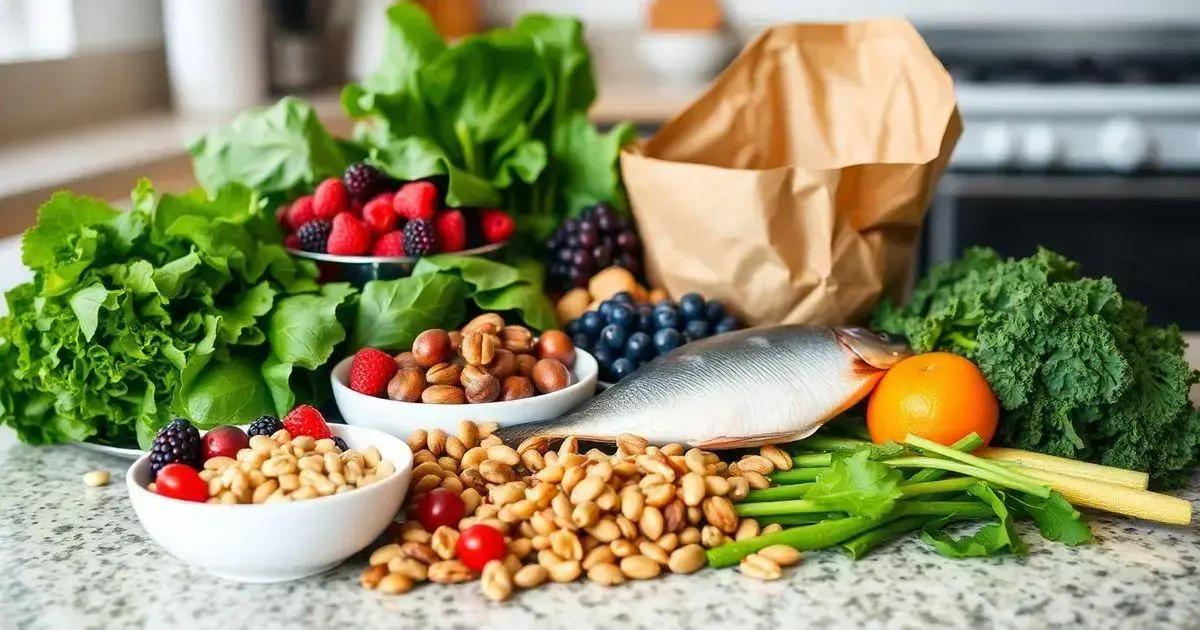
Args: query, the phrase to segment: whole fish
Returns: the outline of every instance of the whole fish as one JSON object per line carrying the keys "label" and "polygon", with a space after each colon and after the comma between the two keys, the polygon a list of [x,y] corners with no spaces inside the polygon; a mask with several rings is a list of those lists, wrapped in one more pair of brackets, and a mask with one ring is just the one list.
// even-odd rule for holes
{"label": "whole fish", "polygon": [[808,436],[826,422],[860,401],[890,367],[911,354],[907,347],[865,329],[788,325],[740,330],[690,343],[654,360],[560,419],[507,427],[498,432],[507,443],[517,443],[531,436],[564,437],[572,434],[585,441],[612,442],[623,432],[643,437],[653,444],[679,443],[706,449],[729,449],[796,440]]}

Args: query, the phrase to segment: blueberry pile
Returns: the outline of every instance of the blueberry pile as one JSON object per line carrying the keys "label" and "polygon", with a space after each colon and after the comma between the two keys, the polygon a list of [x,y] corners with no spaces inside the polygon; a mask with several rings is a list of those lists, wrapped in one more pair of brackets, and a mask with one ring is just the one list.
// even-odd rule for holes
{"label": "blueberry pile", "polygon": [[601,203],[583,211],[578,218],[566,218],[545,244],[550,257],[548,264],[548,285],[553,290],[566,291],[576,287],[586,287],[590,278],[597,272],[611,265],[618,265],[641,277],[642,271],[641,243],[631,221],[618,215],[611,206]]}
{"label": "blueberry pile", "polygon": [[722,303],[715,300],[706,300],[698,293],[687,293],[676,303],[665,299],[654,305],[636,305],[629,292],[621,292],[602,302],[596,310],[587,312],[568,323],[565,329],[576,347],[591,352],[598,362],[602,381],[617,382],[654,358],[689,342],[737,329],[741,326],[734,317],[727,314]]}

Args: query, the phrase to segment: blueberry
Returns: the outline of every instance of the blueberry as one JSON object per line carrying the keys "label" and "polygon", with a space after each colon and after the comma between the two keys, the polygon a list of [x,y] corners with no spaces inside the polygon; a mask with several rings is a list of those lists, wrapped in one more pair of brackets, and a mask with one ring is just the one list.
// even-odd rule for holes
{"label": "blueberry", "polygon": [[668,298],[664,298],[655,303],[654,308],[656,309],[665,308],[676,309],[676,304]]}
{"label": "blueberry", "polygon": [[656,308],[653,314],[655,327],[657,330],[668,329],[677,329],[680,323],[678,313],[672,308]]}
{"label": "blueberry", "polygon": [[619,381],[633,373],[637,367],[636,363],[626,358],[621,357],[612,361],[610,371],[610,375],[614,381]]}
{"label": "blueberry", "polygon": [[601,380],[609,380],[611,364],[614,358],[614,352],[603,346],[598,346],[590,351],[593,356],[596,360],[599,368],[599,373]]}
{"label": "blueberry", "polygon": [[676,348],[682,344],[682,336],[678,331],[672,328],[663,328],[654,333],[653,340],[655,349],[659,355],[665,354]]}
{"label": "blueberry", "polygon": [[738,329],[739,325],[736,319],[731,316],[727,316],[717,322],[714,328],[714,333],[719,334],[733,331]]}
{"label": "blueberry", "polygon": [[689,321],[685,326],[685,333],[691,335],[693,339],[701,339],[710,336],[710,327],[708,322],[701,319]]}
{"label": "blueberry", "polygon": [[680,314],[685,321],[699,320],[704,318],[705,304],[704,299],[697,293],[687,293],[679,300],[679,308]]}
{"label": "blueberry", "polygon": [[605,321],[611,323],[610,317],[612,310],[617,304],[611,300],[603,300],[597,309]]}
{"label": "blueberry", "polygon": [[564,332],[571,336],[585,332],[583,328],[581,319],[577,318],[567,323],[564,328]]}
{"label": "blueberry", "polygon": [[580,319],[583,332],[594,338],[598,335],[606,323],[604,318],[598,311],[588,311],[583,314]]}
{"label": "blueberry", "polygon": [[591,348],[592,342],[591,338],[587,335],[583,333],[577,333],[571,336],[573,345],[577,348],[587,351]]}
{"label": "blueberry", "polygon": [[623,304],[630,305],[634,305],[634,300],[632,295],[627,291],[621,291],[614,294],[610,299],[613,301]]}
{"label": "blueberry", "polygon": [[656,330],[655,321],[652,309],[647,306],[639,307],[639,310],[637,318],[638,330],[647,333],[652,333]]}
{"label": "blueberry", "polygon": [[651,338],[646,332],[635,332],[629,336],[625,348],[625,357],[635,361],[643,359],[647,359],[653,356],[653,343]]}
{"label": "blueberry", "polygon": [[628,334],[625,329],[615,324],[609,324],[601,330],[597,344],[606,346],[615,353],[623,353],[628,338]]}
{"label": "blueberry", "polygon": [[636,320],[633,309],[629,305],[618,303],[614,303],[609,311],[607,320],[610,324],[619,326],[625,329],[629,329],[635,324]]}
{"label": "blueberry", "polygon": [[709,322],[714,325],[723,319],[726,315],[724,307],[720,301],[714,300],[710,300],[706,303],[705,310],[705,319]]}

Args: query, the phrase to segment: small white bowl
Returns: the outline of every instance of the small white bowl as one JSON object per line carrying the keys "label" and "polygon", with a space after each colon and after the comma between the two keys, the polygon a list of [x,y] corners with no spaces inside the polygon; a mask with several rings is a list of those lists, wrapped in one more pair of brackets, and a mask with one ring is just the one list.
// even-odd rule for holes
{"label": "small white bowl", "polygon": [[439,428],[453,433],[460,421],[497,422],[501,427],[558,418],[595,395],[598,374],[598,366],[593,356],[576,348],[576,356],[571,370],[574,383],[561,390],[520,400],[473,404],[446,405],[404,402],[362,394],[349,388],[348,379],[353,356],[343,359],[332,371],[331,380],[335,400],[344,419],[348,424],[369,427],[403,438],[414,430]]}
{"label": "small white bowl", "polygon": [[331,433],[344,439],[349,447],[359,449],[373,445],[397,467],[395,473],[368,486],[345,493],[294,502],[251,505],[222,505],[185,501],[166,497],[147,490],[150,479],[149,454],[142,456],[127,470],[126,483],[132,505],[145,531],[172,556],[219,577],[242,582],[262,583],[290,581],[330,570],[370,544],[392,523],[406,494],[412,470],[412,453],[404,441],[371,429],[331,424]]}
{"label": "small white bowl", "polygon": [[646,31],[639,34],[637,44],[640,59],[658,76],[672,82],[706,82],[719,73],[731,58],[731,47],[728,37],[722,31]]}

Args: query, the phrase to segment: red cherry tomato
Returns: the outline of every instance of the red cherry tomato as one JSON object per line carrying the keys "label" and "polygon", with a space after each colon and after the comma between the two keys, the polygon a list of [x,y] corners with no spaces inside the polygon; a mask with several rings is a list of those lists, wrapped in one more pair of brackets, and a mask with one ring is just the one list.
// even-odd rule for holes
{"label": "red cherry tomato", "polygon": [[456,554],[461,561],[474,571],[481,572],[486,564],[493,560],[500,560],[504,558],[507,552],[507,545],[504,540],[504,535],[489,525],[477,524],[462,531],[456,544]]}
{"label": "red cherry tomato", "polygon": [[465,516],[465,505],[460,497],[449,489],[439,488],[428,493],[417,508],[417,518],[426,530],[432,532],[440,526],[457,527],[458,522]]}
{"label": "red cherry tomato", "polygon": [[157,494],[180,500],[199,502],[205,502],[209,498],[208,494],[207,483],[201,478],[196,470],[184,464],[174,463],[166,466],[161,469],[155,481]]}

